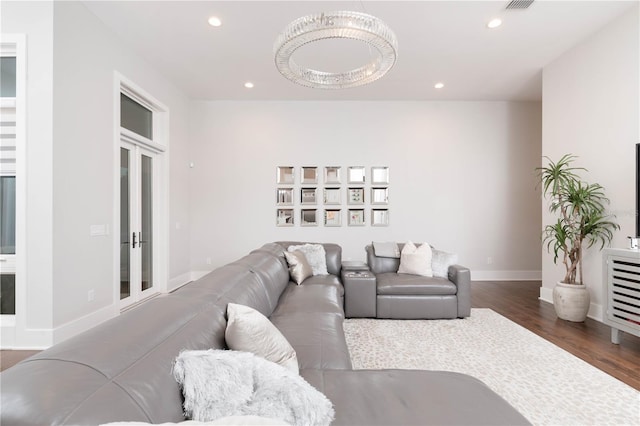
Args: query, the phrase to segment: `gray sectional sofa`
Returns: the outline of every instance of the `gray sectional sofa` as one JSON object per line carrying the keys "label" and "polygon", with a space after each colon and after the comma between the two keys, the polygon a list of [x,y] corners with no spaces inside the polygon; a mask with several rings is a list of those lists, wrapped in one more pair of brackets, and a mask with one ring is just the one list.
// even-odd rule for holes
{"label": "gray sectional sofa", "polygon": [[335,407],[335,425],[502,424],[507,425],[528,424],[527,420],[504,400],[479,381],[467,375],[447,372],[396,370],[353,370],[343,331],[343,288],[340,278],[341,248],[334,244],[324,244],[329,275],[309,277],[301,286],[291,282],[283,252],[293,242],[267,243],[238,260],[222,267],[170,294],[157,297],[82,334],[54,346],[12,367],[0,375],[1,389],[0,421],[1,425],[98,424],[115,421],[178,422],[184,420],[181,391],[171,373],[173,361],[182,349],[225,348],[226,307],[229,302],[250,306],[268,317],[296,350],[302,377],[328,397]]}
{"label": "gray sectional sofa", "polygon": [[[401,258],[380,256],[376,254],[373,245],[367,245],[365,249],[367,256],[367,264],[374,278],[376,291],[376,318],[407,319],[448,319],[469,317],[471,308],[470,273],[468,268],[455,264],[449,265],[447,277],[428,277],[406,274],[398,274]],[[398,253],[403,249],[404,244],[398,243]]]}

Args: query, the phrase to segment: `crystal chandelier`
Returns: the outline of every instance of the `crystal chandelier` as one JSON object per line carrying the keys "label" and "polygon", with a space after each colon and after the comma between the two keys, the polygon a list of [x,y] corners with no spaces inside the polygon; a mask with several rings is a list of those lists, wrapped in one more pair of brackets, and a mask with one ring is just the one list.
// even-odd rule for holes
{"label": "crystal chandelier", "polygon": [[[388,72],[396,62],[397,54],[397,39],[392,30],[382,21],[375,17],[364,13],[348,11],[338,11],[311,15],[299,18],[290,23],[278,37],[274,45],[275,64],[280,73],[288,79],[298,84],[312,88],[335,89],[354,87],[370,83],[380,78]],[[351,39],[365,42],[372,46],[377,53],[373,60],[357,68],[343,72],[334,73],[308,68],[295,62],[292,58],[293,53],[303,45],[326,39]]]}

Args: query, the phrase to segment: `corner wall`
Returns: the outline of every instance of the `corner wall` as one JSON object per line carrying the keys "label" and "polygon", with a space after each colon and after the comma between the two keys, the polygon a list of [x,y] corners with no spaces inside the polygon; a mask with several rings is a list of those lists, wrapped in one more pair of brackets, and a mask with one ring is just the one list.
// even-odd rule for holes
{"label": "corner wall", "polygon": [[[164,219],[165,227],[160,231],[168,234],[168,251],[165,275],[170,279],[188,272],[188,202],[185,197],[188,175],[186,162],[188,126],[188,98],[110,31],[80,2],[54,2],[54,150],[53,154],[54,180],[53,220],[54,240],[54,323],[57,338],[61,340],[83,328],[119,313],[119,300],[114,300],[114,288],[119,282],[114,266],[115,210],[118,204],[114,197],[114,176],[119,167],[114,158],[116,134],[114,112],[115,72],[119,73],[167,106],[169,110],[169,144],[164,155],[168,160],[168,176],[161,181],[167,188],[168,199],[160,203],[170,207],[170,217]],[[107,225],[111,232],[106,236],[90,237],[90,225]],[[95,299],[88,301],[88,291],[93,291]],[[180,229],[169,225],[180,222]]]}
{"label": "corner wall", "polygon": [[[167,277],[167,288],[186,282],[190,278],[188,176],[188,98],[112,33],[80,2],[37,2],[7,1],[2,3],[2,32],[26,35],[27,68],[26,165],[26,241],[18,242],[26,246],[26,271],[22,271],[26,289],[17,289],[16,313],[13,339],[3,339],[13,348],[46,348],[118,314],[120,301],[114,297],[119,279],[114,270],[114,228],[115,218],[114,181],[119,165],[115,163],[114,128],[115,71],[119,72],[169,107],[170,112],[167,186],[169,213],[164,231],[168,236]],[[91,225],[106,225],[108,236],[90,237]],[[89,301],[88,292],[93,292],[94,299]]]}
{"label": "corner wall", "polygon": [[[635,144],[640,143],[640,126],[639,7],[635,8],[607,25],[597,33],[561,56],[543,70],[543,119],[542,150],[544,155],[556,160],[567,152],[579,156],[575,165],[587,168],[589,172],[582,175],[590,182],[597,182],[603,185],[611,202],[610,208],[621,228],[615,235],[612,247],[627,247],[627,235],[635,235]],[[589,315],[599,320],[603,317],[602,307],[605,285],[602,277],[601,252],[594,248],[584,252],[584,280],[591,291],[592,303]],[[552,302],[552,290],[556,282],[563,278],[563,265],[554,265],[552,255],[542,251],[543,286],[540,292],[541,299]],[[543,224],[549,224],[553,219],[547,210],[547,204],[542,203]]]}
{"label": "corner wall", "polygon": [[[53,2],[20,2],[6,1],[2,3],[1,33],[24,34],[26,39],[26,65],[27,69],[26,90],[26,174],[17,178],[24,178],[26,187],[25,201],[26,213],[25,217],[26,241],[17,241],[17,245],[22,245],[27,270],[23,277],[17,278],[16,284],[25,283],[26,289],[16,289],[16,322],[12,330],[3,328],[3,342],[10,341],[12,346],[23,347],[46,347],[52,343],[51,332],[53,324],[53,280],[52,276],[53,260],[53,244],[52,201],[53,195],[52,174],[53,138],[52,134],[53,86]],[[7,339],[10,334],[13,338]]]}
{"label": "corner wall", "polygon": [[[439,248],[458,253],[461,263],[472,268],[472,279],[540,279],[540,196],[536,188],[534,168],[538,165],[541,151],[541,105],[537,103],[483,102],[193,102],[191,110],[191,147],[194,166],[190,175],[192,271],[205,271],[234,260],[266,242],[278,240],[300,240],[339,243],[343,248],[343,258],[364,260],[364,246],[372,241],[403,241],[428,242]],[[359,166],[366,166],[368,180],[371,166],[390,166],[390,227],[351,227],[346,225],[346,195],[342,193],[343,225],[339,227],[300,227],[280,227],[276,227],[276,166],[295,166],[299,176],[299,166]]]}

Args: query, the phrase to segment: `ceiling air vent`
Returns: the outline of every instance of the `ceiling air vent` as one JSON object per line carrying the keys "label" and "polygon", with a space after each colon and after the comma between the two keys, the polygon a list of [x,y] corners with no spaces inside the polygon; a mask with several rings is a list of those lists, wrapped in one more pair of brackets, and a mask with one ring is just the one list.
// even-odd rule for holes
{"label": "ceiling air vent", "polygon": [[534,1],[535,0],[512,0],[506,7],[507,10],[524,9],[525,9],[529,8]]}

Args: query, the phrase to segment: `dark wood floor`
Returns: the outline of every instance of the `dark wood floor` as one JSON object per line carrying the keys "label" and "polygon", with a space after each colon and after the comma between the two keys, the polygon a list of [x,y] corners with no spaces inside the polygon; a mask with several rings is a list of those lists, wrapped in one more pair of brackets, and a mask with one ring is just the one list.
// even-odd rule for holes
{"label": "dark wood floor", "polygon": [[[472,287],[472,306],[479,308],[490,308],[589,363],[640,391],[640,338],[624,333],[622,335],[620,345],[613,345],[610,340],[610,327],[589,318],[585,323],[573,323],[557,319],[552,304],[538,301],[540,282],[473,282]],[[3,370],[38,351],[2,351],[0,353],[0,368]]]}
{"label": "dark wood floor", "polygon": [[610,342],[610,327],[589,318],[583,323],[574,323],[558,319],[552,304],[538,300],[540,282],[472,282],[472,307],[490,308],[585,361],[624,382],[637,390],[640,390],[640,338],[623,332],[619,346]]}

